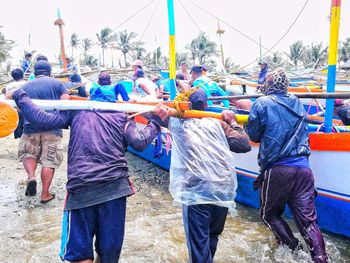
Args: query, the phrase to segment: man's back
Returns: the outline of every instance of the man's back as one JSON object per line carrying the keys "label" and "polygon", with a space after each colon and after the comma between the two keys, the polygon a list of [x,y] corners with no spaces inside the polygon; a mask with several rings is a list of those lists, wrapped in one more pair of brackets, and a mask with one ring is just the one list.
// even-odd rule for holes
{"label": "man's back", "polygon": [[259,164],[263,169],[282,158],[310,154],[308,139],[307,123],[305,113],[302,105],[298,98],[293,95],[284,95],[272,95],[261,97],[254,103],[249,116],[249,122],[247,128],[247,132],[253,142],[260,142],[259,160]]}
{"label": "man's back", "polygon": [[[62,95],[68,93],[67,90],[61,81],[52,78],[47,76],[43,76],[35,79],[35,80],[27,82],[22,88],[28,94],[31,99],[52,100],[60,100]],[[24,134],[29,134],[41,132],[41,130],[34,126],[29,123],[30,122],[25,121],[24,128]],[[58,135],[62,134],[61,130],[56,130],[52,132]]]}

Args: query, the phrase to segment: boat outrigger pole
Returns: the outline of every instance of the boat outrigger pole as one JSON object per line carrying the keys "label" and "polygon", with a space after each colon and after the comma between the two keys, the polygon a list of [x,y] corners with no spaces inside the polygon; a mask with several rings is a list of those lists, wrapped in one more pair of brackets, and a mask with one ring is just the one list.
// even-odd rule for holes
{"label": "boat outrigger pole", "polygon": [[175,25],[174,8],[174,4],[173,0],[167,0],[168,12],[169,32],[169,71],[170,77],[169,75],[170,81],[170,100],[174,99],[176,95],[176,61],[175,40]]}
{"label": "boat outrigger pole", "polygon": [[62,63],[64,72],[65,71],[67,70],[67,61],[65,51],[64,41],[63,28],[64,22],[62,18],[61,17],[59,9],[58,8],[57,13],[58,18],[59,19],[55,20],[54,25],[56,25],[59,27],[60,41],[60,56]]}
{"label": "boat outrigger pole", "polygon": [[[331,0],[331,6],[330,29],[330,34],[329,51],[328,64],[327,87],[327,93],[333,92],[335,91],[336,71],[337,58],[338,46],[338,40],[340,20],[341,4],[341,0]],[[334,99],[326,99],[326,109],[324,126],[324,130],[327,134],[332,132],[332,121],[334,109]]]}

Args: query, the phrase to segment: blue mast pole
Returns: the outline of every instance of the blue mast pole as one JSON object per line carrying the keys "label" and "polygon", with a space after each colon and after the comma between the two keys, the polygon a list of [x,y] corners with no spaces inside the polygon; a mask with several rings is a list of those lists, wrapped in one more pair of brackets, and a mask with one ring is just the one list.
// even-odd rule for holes
{"label": "blue mast pole", "polygon": [[[335,92],[336,70],[338,47],[339,28],[340,22],[341,0],[331,0],[331,15],[330,36],[329,51],[328,64],[327,87],[327,92]],[[324,133],[332,133],[332,121],[334,109],[334,99],[326,99],[326,109],[324,127]]]}

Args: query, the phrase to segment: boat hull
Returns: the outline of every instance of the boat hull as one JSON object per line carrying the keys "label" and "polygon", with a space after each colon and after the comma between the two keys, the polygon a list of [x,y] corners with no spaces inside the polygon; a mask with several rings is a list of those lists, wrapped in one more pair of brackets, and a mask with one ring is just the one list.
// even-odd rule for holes
{"label": "boat hull", "polygon": [[[318,223],[323,230],[342,235],[350,238],[350,172],[350,152],[347,146],[342,144],[347,141],[347,145],[350,145],[350,138],[348,134],[346,137],[339,140],[332,138],[328,140],[334,141],[333,145],[329,145],[326,140],[317,136],[311,138],[312,153],[310,157],[310,163],[315,179],[318,195],[316,199],[316,205],[318,216]],[[236,201],[242,204],[259,209],[259,191],[253,191],[253,181],[257,178],[259,169],[257,162],[258,145],[253,145],[251,152],[243,154],[235,154],[237,166],[236,168],[238,181],[237,195]],[[163,147],[163,155],[158,159],[154,157],[154,144],[147,147],[143,152],[137,152],[129,147],[129,151],[159,166],[164,169],[169,170],[171,150],[166,155],[166,149]],[[319,141],[325,141],[324,145]]]}

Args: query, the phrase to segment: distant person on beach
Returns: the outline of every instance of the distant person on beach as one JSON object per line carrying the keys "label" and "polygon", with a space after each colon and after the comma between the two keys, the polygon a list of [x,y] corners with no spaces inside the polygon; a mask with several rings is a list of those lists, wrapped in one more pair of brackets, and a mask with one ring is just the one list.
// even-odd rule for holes
{"label": "distant person on beach", "polygon": [[[41,61],[47,61],[48,63],[48,58],[44,55],[38,55],[36,59],[36,62]],[[33,72],[29,75],[28,80],[30,81],[35,79],[35,74]]]}
{"label": "distant person on beach", "polygon": [[[37,192],[37,184],[35,172],[39,162],[42,166],[41,173],[42,188],[41,199],[41,203],[46,203],[52,200],[56,196],[49,191],[49,190],[55,171],[60,165],[63,159],[61,141],[62,133],[62,129],[55,129],[49,130],[42,127],[38,127],[29,121],[25,115],[23,135],[20,142],[18,154],[28,175],[27,186],[25,192],[25,196],[34,196]],[[36,63],[34,67],[34,72],[36,79],[28,82],[22,87],[31,99],[53,100],[69,99],[68,92],[62,82],[50,77],[51,73],[51,65],[46,61],[43,60]]]}
{"label": "distant person on beach", "polygon": [[258,77],[258,84],[260,84],[261,85],[257,87],[257,91],[258,91],[263,87],[261,86],[265,83],[267,72],[268,74],[268,64],[264,61],[260,61],[259,64],[260,67],[260,71]]}
{"label": "distant person on beach", "polygon": [[129,101],[130,99],[124,86],[120,83],[113,85],[111,80],[111,76],[107,73],[103,72],[99,75],[98,80],[98,84],[97,86],[93,86],[90,90],[90,99],[93,100],[106,101],[111,102],[115,102],[119,100],[119,95],[120,95],[123,101]]}
{"label": "distant person on beach", "polygon": [[[200,262],[213,263],[219,236],[223,231],[228,210],[234,211],[237,182],[233,152],[244,153],[251,150],[248,136],[244,131],[242,127],[237,124],[235,114],[230,111],[222,111],[223,121],[210,118],[198,118],[182,119],[170,117],[168,126],[173,139],[170,173],[170,192],[176,203],[182,205],[183,219],[190,262]],[[202,111],[207,108],[207,95],[203,89],[198,89],[188,97],[192,105],[192,109]]]}
{"label": "distant person on beach", "polygon": [[145,74],[143,70],[141,69],[137,69],[136,71],[135,88],[137,92],[137,93],[141,94],[142,97],[147,97],[150,99],[158,100],[157,99],[156,91],[158,87],[156,84],[149,79],[145,77]]}
{"label": "distant person on beach", "polygon": [[122,247],[124,235],[127,197],[135,193],[133,185],[129,178],[127,161],[125,154],[128,145],[138,151],[141,151],[147,147],[157,135],[160,130],[160,123],[167,118],[167,108],[163,106],[158,106],[149,117],[149,121],[146,127],[141,130],[138,129],[134,120],[128,120],[126,113],[106,110],[93,110],[57,111],[50,113],[43,111],[33,104],[27,94],[22,90],[16,90],[12,96],[28,121],[39,128],[47,131],[70,127],[70,136],[68,152],[67,189],[67,196],[65,204],[62,226],[62,235],[60,256],[63,261],[92,263],[94,259],[94,237],[98,263],[118,262]]}
{"label": "distant person on beach", "polygon": [[[203,66],[193,66],[190,72],[192,78],[190,84],[191,82],[192,87],[199,87],[205,91],[208,97],[215,96],[227,96],[227,93],[221,88],[220,88],[218,84],[206,76],[203,76]],[[227,100],[223,100],[222,103],[224,107],[229,108],[229,101]],[[213,101],[208,100],[208,105],[211,106],[214,104]]]}
{"label": "distant person on beach", "polygon": [[350,100],[348,100],[336,99],[334,105],[335,105],[335,109],[337,114],[343,123],[343,124],[347,126],[350,125]]}
{"label": "distant person on beach", "polygon": [[[11,75],[14,81],[6,86],[5,89],[5,94],[11,91],[11,90],[15,90],[20,88],[27,82],[23,79],[24,77],[23,69],[17,68],[11,71]],[[14,139],[21,138],[21,137],[23,133],[23,129],[24,119],[20,111],[18,111],[19,120],[18,125],[15,131],[14,132]]]}
{"label": "distant person on beach", "polygon": [[87,97],[86,89],[85,85],[82,84],[82,80],[81,76],[77,73],[74,73],[69,76],[69,81],[63,83],[68,90],[72,89],[77,90],[78,94],[78,96],[85,98]]}
{"label": "distant person on beach", "polygon": [[191,76],[188,70],[188,66],[187,62],[182,62],[180,65],[180,71],[177,73],[181,73],[184,77],[184,80],[189,81],[191,78]]}
{"label": "distant person on beach", "polygon": [[317,224],[317,217],[315,205],[315,186],[313,174],[310,168],[309,161],[310,150],[306,114],[302,104],[296,96],[287,93],[289,79],[286,73],[281,67],[267,75],[262,91],[266,96],[258,98],[254,103],[250,112],[248,124],[246,128],[251,140],[260,144],[258,159],[261,174],[255,184],[255,188],[261,188],[260,201],[260,217],[263,222],[274,234],[278,243],[286,245],[293,251],[302,248],[301,244],[295,236],[282,215],[287,204],[291,210],[296,224],[309,249],[313,262],[328,262],[323,236]]}
{"label": "distant person on beach", "polygon": [[32,54],[30,53],[26,53],[25,56],[24,60],[22,62],[22,66],[21,66],[24,73],[24,75],[28,75],[30,74],[30,70],[31,62]]}
{"label": "distant person on beach", "polygon": [[137,70],[139,69],[143,70],[143,63],[142,61],[137,59],[138,60],[133,61],[131,65],[133,71],[133,75],[132,80],[134,84],[135,87],[135,82],[137,77],[136,76]]}

